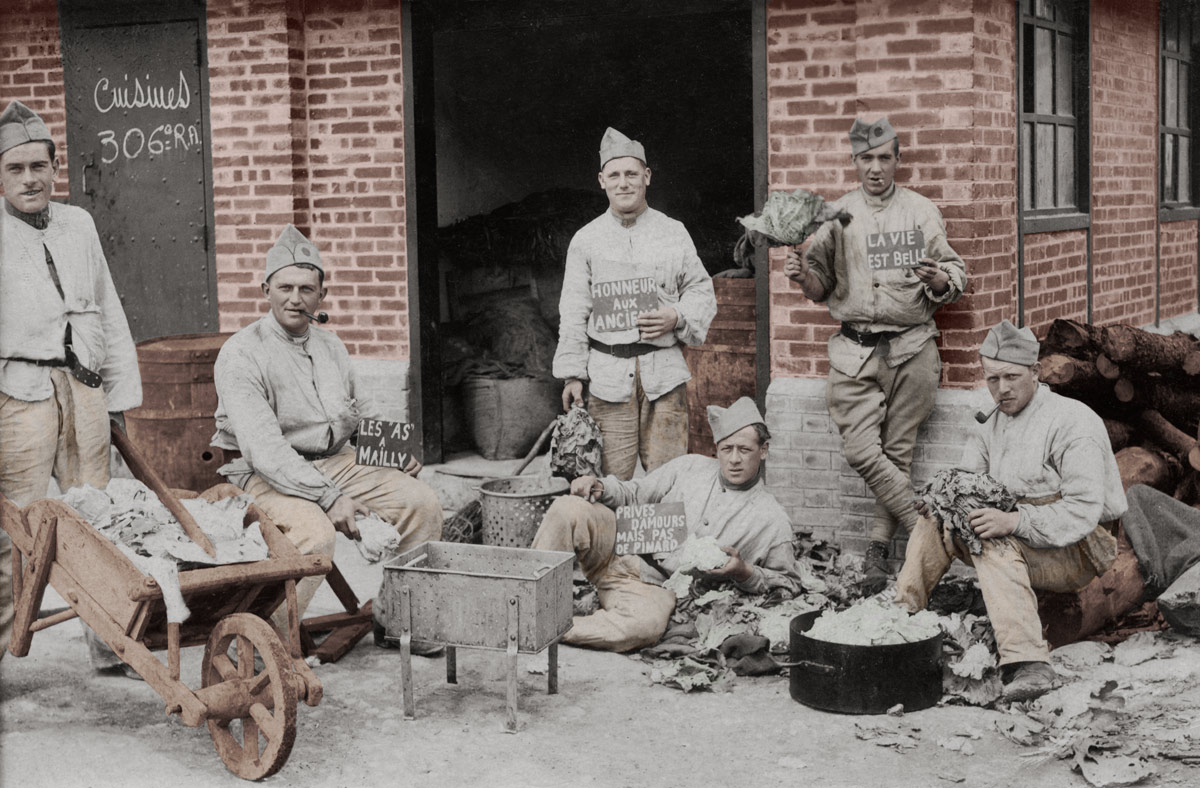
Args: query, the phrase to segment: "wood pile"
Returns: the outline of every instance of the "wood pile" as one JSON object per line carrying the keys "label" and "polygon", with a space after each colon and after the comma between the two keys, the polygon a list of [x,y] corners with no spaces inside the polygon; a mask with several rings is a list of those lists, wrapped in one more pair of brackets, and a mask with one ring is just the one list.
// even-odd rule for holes
{"label": "wood pile", "polygon": [[1059,318],[1049,328],[1041,344],[1041,379],[1057,392],[1085,402],[1104,419],[1125,487],[1144,483],[1200,508],[1200,340],[1183,332],[1163,336],[1125,325],[1093,326]]}

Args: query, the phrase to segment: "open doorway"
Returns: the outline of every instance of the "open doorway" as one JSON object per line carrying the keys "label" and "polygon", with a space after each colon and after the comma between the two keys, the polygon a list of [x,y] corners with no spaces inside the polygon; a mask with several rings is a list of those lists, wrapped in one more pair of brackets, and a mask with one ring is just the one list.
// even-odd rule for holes
{"label": "open doorway", "polygon": [[414,135],[413,162],[425,189],[419,204],[418,286],[420,336],[415,341],[427,456],[463,450],[504,455],[522,454],[557,411],[560,386],[550,376],[566,247],[575,231],[605,210],[608,202],[596,182],[600,138],[609,125],[644,143],[653,174],[649,204],[686,225],[710,274],[732,266],[730,251],[740,232],[733,218],[753,210],[756,195],[752,4],[739,0],[654,4],[612,0],[441,1],[413,12],[412,47],[413,118],[427,133]]}

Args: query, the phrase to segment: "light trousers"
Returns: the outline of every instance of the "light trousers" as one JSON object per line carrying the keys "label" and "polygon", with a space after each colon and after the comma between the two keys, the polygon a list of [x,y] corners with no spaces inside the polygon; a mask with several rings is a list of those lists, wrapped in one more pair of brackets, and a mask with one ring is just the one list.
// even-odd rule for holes
{"label": "light trousers", "polygon": [[[89,388],[78,381],[64,369],[54,368],[49,372],[54,394],[47,399],[34,402],[18,400],[0,392],[0,491],[20,508],[47,494],[51,477],[55,478],[62,490],[87,483],[103,489],[109,481],[110,428],[105,395],[102,388]],[[6,534],[0,533],[0,660],[6,651],[11,635],[13,604],[11,585],[11,544]],[[85,634],[93,635],[85,626]]]}
{"label": "light trousers", "polygon": [[983,540],[983,554],[973,556],[958,536],[947,536],[937,521],[919,517],[909,537],[905,561],[897,579],[896,602],[912,612],[924,610],[932,591],[955,557],[974,566],[989,618],[996,636],[1000,665],[1030,661],[1049,662],[1049,647],[1043,636],[1034,589],[1068,593],[1081,589],[1097,576],[1080,543],[1062,548],[1034,548],[1013,537]]}
{"label": "light trousers", "polygon": [[[432,487],[396,469],[357,465],[353,447],[347,446],[335,455],[314,460],[314,466],[337,485],[343,492],[394,525],[400,536],[400,552],[441,537],[443,520],[442,505]],[[324,554],[333,558],[336,532],[330,519],[316,502],[279,493],[263,478],[254,473],[243,487],[302,554]],[[309,576],[297,582],[298,615],[302,616],[323,581],[323,576]],[[276,627],[286,632],[286,608],[282,605],[272,617]]]}
{"label": "light trousers", "polygon": [[632,479],[639,457],[645,470],[650,471],[688,451],[688,413],[685,383],[654,400],[648,400],[641,384],[640,368],[635,365],[635,382],[633,394],[628,402],[612,403],[588,394],[588,412],[596,422],[603,437],[602,460],[602,472],[624,480]]}
{"label": "light trousers", "polygon": [[841,433],[845,460],[861,476],[876,499],[870,530],[871,541],[891,541],[899,523],[910,532],[918,517],[912,505],[913,494],[910,473],[918,429],[933,411],[941,370],[941,363],[935,343],[931,340],[912,358],[895,368],[889,368],[880,354],[872,355],[857,376],[852,377],[830,369],[825,396],[830,415]]}
{"label": "light trousers", "polygon": [[563,638],[563,643],[621,652],[634,650],[655,644],[666,630],[676,599],[673,591],[642,581],[640,575],[641,561],[635,556],[615,556],[614,551],[616,539],[616,517],[613,511],[598,503],[590,503],[578,496],[566,495],[555,500],[546,513],[532,544],[532,549],[574,552],[587,579],[597,587],[600,609],[591,615],[574,617],[572,627]]}

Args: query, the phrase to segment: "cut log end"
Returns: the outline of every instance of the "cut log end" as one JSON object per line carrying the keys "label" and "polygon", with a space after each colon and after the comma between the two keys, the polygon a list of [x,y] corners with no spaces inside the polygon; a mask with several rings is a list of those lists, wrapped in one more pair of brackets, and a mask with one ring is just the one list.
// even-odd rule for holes
{"label": "cut log end", "polygon": [[1134,399],[1136,392],[1135,388],[1132,382],[1125,378],[1119,378],[1114,385],[1114,394],[1119,402],[1128,403]]}

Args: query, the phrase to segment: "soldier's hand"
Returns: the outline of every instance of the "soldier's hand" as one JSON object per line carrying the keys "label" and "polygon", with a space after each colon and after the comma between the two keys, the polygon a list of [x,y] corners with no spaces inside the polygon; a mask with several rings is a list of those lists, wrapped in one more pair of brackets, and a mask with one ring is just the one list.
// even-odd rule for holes
{"label": "soldier's hand", "polygon": [[741,558],[739,553],[735,548],[724,546],[720,549],[731,557],[722,567],[704,573],[711,577],[732,580],[736,582],[744,582],[750,579],[753,573],[753,568]]}
{"label": "soldier's hand", "polygon": [[564,385],[562,396],[563,411],[569,411],[571,406],[577,404],[584,405],[583,392],[583,382],[578,379],[570,379]]}
{"label": "soldier's hand", "polygon": [[678,322],[678,314],[673,307],[663,306],[653,311],[640,313],[637,322],[641,333],[639,337],[643,340],[654,339],[668,334],[674,330]]}
{"label": "soldier's hand", "polygon": [[922,258],[919,265],[913,269],[915,275],[937,295],[943,295],[949,287],[949,275],[932,260],[928,258]]}
{"label": "soldier's hand", "polygon": [[341,494],[335,501],[328,511],[327,515],[337,531],[356,541],[361,539],[361,535],[355,524],[355,514],[361,514],[367,517],[370,513],[368,508],[347,495]]}
{"label": "soldier's hand", "polygon": [[968,512],[968,521],[975,534],[983,539],[991,539],[1004,537],[1014,532],[1020,520],[1020,511],[1005,512],[992,508],[984,508]]}
{"label": "soldier's hand", "polygon": [[412,457],[407,465],[404,467],[403,472],[416,479],[423,466],[415,457]]}
{"label": "soldier's hand", "polygon": [[930,518],[930,511],[928,506],[922,498],[915,498],[913,501],[913,507],[922,518]]}
{"label": "soldier's hand", "polygon": [[785,275],[791,280],[802,284],[809,272],[809,265],[804,253],[798,247],[788,247],[784,271]]}
{"label": "soldier's hand", "polygon": [[576,478],[571,482],[570,493],[575,496],[583,498],[589,502],[597,501],[604,489],[603,483],[594,476],[585,475]]}

